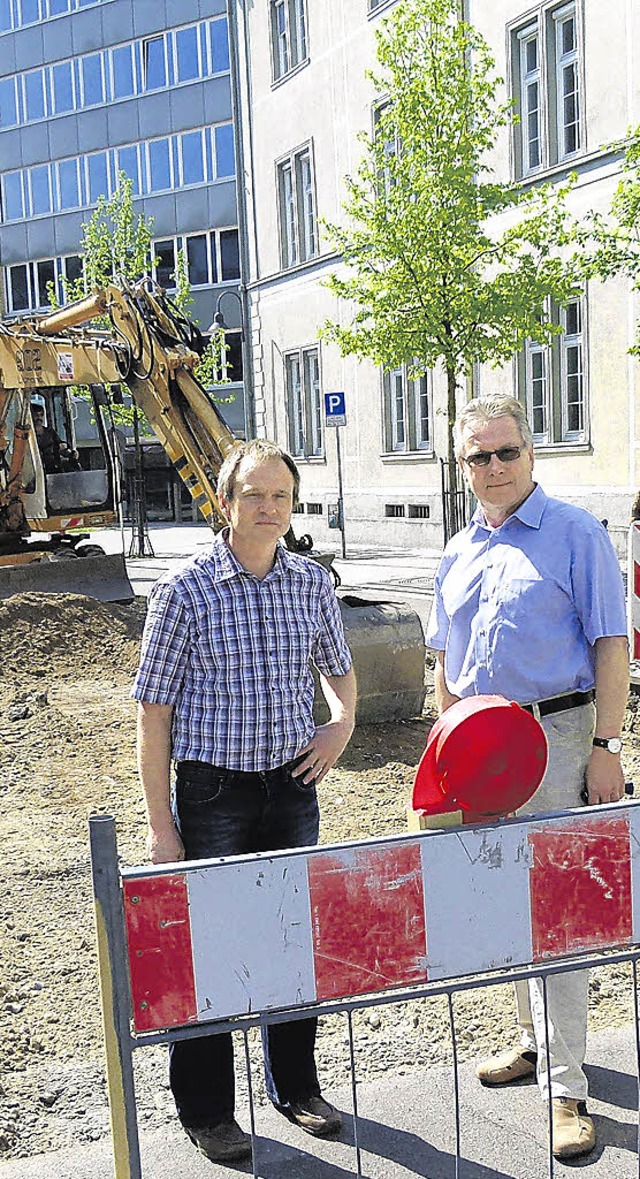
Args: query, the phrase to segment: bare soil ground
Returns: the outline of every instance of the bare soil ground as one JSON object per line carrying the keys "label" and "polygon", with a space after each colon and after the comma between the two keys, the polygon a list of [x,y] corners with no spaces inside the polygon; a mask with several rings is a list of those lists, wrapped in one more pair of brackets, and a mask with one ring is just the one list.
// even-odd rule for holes
{"label": "bare soil ground", "polygon": [[[108,606],[80,596],[21,595],[0,604],[2,679],[0,683],[0,1032],[0,1160],[71,1146],[109,1133],[90,879],[87,816],[102,811],[115,815],[121,859],[126,865],[144,862],[144,818],[135,768],[134,706],[129,697],[145,607],[143,599],[128,607]],[[341,762],[322,785],[322,842],[403,832],[414,773],[434,717],[433,699],[428,697],[424,716],[405,723],[358,728]],[[450,1058],[450,1032],[445,1000],[434,998],[360,1012],[354,1019],[359,1077],[373,1077],[390,1069],[397,1074]],[[457,1042],[462,1057],[478,1056],[510,1042],[515,1033],[510,989],[503,986],[455,997]],[[163,1048],[137,1051],[136,1076],[140,1122],[157,1127],[173,1116]],[[631,979],[626,968],[601,968],[592,974],[591,1026],[615,1026],[632,1019]],[[349,1034],[342,1016],[324,1019],[318,1046],[322,1083],[328,1088],[347,1079]],[[640,741],[636,733],[636,698],[631,699],[627,719],[625,770],[640,783]],[[251,1057],[259,1058],[258,1044],[252,1038]],[[259,1068],[254,1083],[260,1100]]]}

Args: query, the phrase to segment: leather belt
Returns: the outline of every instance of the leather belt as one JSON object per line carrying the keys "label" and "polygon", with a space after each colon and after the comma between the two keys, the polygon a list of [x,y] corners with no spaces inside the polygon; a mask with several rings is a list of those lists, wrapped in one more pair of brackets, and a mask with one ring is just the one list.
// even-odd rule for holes
{"label": "leather belt", "polygon": [[[537,708],[541,717],[585,705],[594,701],[596,692],[592,689],[586,692],[579,691],[537,702]],[[520,706],[530,713],[535,715],[535,706],[529,703]]]}

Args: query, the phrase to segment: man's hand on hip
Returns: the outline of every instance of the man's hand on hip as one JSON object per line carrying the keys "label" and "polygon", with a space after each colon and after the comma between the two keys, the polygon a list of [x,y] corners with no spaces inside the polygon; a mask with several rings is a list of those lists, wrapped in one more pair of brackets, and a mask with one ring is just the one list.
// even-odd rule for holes
{"label": "man's hand on hip", "polygon": [[611,753],[604,749],[594,747],[588,762],[585,776],[589,799],[589,803],[593,805],[618,801],[624,797],[624,776],[619,756]]}
{"label": "man's hand on hip", "polygon": [[318,728],[308,745],[301,750],[298,756],[302,759],[295,771],[295,777],[301,777],[305,784],[319,783],[334,765],[350,740],[354,728],[352,720],[343,719],[338,721],[330,721]]}
{"label": "man's hand on hip", "polygon": [[181,861],[185,859],[185,851],[184,846],[176,827],[173,823],[172,826],[159,829],[149,826],[147,837],[147,855],[152,864],[161,864],[170,862]]}

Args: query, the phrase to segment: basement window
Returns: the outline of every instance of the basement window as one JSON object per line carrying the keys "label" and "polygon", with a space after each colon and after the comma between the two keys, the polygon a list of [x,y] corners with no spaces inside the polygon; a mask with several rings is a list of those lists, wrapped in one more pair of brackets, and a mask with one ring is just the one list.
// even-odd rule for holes
{"label": "basement window", "polygon": [[405,504],[385,504],[385,517],[392,518],[405,518]]}
{"label": "basement window", "polygon": [[430,519],[430,508],[428,504],[408,504],[408,518],[413,519]]}
{"label": "basement window", "polygon": [[312,515],[323,515],[323,505],[320,503],[307,503],[306,508],[307,514]]}

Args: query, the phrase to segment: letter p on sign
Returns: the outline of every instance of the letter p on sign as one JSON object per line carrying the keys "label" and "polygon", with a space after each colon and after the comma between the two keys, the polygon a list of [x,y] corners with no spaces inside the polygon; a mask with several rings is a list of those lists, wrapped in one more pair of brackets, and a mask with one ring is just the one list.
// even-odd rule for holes
{"label": "letter p on sign", "polygon": [[346,426],[346,413],[345,392],[332,392],[324,394],[326,425],[329,427]]}

